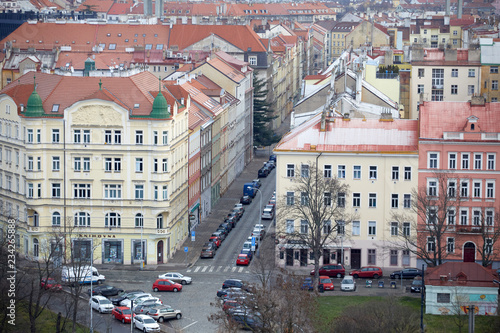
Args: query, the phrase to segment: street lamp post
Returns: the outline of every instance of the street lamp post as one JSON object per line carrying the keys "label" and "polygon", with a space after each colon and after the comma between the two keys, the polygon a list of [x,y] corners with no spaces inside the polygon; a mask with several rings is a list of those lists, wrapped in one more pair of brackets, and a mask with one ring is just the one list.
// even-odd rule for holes
{"label": "street lamp post", "polygon": [[141,257],[140,270],[143,270],[144,268],[144,253],[143,234],[143,227],[145,219],[144,217],[143,210],[143,200],[141,200],[141,215],[142,219],[141,224]]}
{"label": "street lamp post", "polygon": [[[259,211],[260,215],[259,220],[259,224],[262,225],[262,193],[259,189],[254,187],[254,188],[258,193],[259,191],[260,197],[260,209]],[[260,251],[259,247],[260,243],[260,231],[259,234],[257,238],[257,249],[256,253],[257,257],[259,257]]]}

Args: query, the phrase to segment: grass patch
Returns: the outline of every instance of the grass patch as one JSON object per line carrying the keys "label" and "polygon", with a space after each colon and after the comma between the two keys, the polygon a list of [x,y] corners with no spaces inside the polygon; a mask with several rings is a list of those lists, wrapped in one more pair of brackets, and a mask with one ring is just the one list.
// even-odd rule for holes
{"label": "grass patch", "polygon": [[[317,298],[318,304],[318,314],[321,319],[322,323],[318,323],[318,327],[325,325],[337,317],[341,315],[345,308],[352,306],[359,305],[369,301],[377,300],[383,303],[386,299],[385,297],[373,296],[323,296]],[[425,332],[434,333],[458,333],[459,329],[453,317],[451,316],[445,316],[424,314],[424,324],[426,328]],[[482,316],[475,316],[475,331],[485,333],[500,332],[500,317]],[[398,298],[400,303],[420,312],[420,305],[421,299],[416,297],[403,296]],[[468,328],[468,320],[466,320],[461,332],[467,332]]]}

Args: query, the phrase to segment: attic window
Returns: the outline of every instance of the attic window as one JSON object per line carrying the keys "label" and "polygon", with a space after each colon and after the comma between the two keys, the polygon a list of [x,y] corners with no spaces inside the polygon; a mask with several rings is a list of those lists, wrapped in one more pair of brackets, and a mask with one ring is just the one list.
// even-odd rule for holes
{"label": "attic window", "polygon": [[158,34],[154,34],[154,37],[158,37]]}
{"label": "attic window", "polygon": [[104,49],[106,45],[105,43],[101,43],[97,46],[100,46],[98,47]]}
{"label": "attic window", "polygon": [[186,14],[189,14],[190,10],[186,10]]}
{"label": "attic window", "polygon": [[134,108],[136,109],[139,108],[140,104],[134,104]]}
{"label": "attic window", "polygon": [[90,44],[90,41],[87,41],[87,44]]}
{"label": "attic window", "polygon": [[471,124],[471,130],[473,131],[475,128],[475,124]]}
{"label": "attic window", "polygon": [[178,13],[181,14],[182,12],[182,10],[178,10]]}
{"label": "attic window", "polygon": [[157,44],[156,47],[157,50],[163,50],[163,44]]}
{"label": "attic window", "polygon": [[13,42],[14,43],[17,41],[14,39]]}
{"label": "attic window", "polygon": [[107,37],[110,37],[112,35],[109,33],[108,32]]}
{"label": "attic window", "polygon": [[26,40],[26,43],[29,43],[29,40]]}
{"label": "attic window", "polygon": [[42,43],[42,40],[39,40],[39,43]]}
{"label": "attic window", "polygon": [[75,44],[75,41],[72,41],[72,44]]}
{"label": "attic window", "polygon": [[115,50],[116,48],[116,44],[112,43],[110,44],[109,45],[109,50]]}
{"label": "attic window", "polygon": [[125,42],[129,42],[129,39],[125,39]]}
{"label": "attic window", "polygon": [[151,50],[152,48],[152,44],[146,44],[145,50],[146,49],[147,50]]}
{"label": "attic window", "polygon": [[121,37],[123,35],[120,33],[118,33],[118,37]]}
{"label": "attic window", "polygon": [[60,42],[56,40],[55,43],[58,44]]}
{"label": "attic window", "polygon": [[61,105],[57,104],[53,104],[52,109],[51,111],[54,112],[58,112],[59,110],[59,106]]}
{"label": "attic window", "polygon": [[138,34],[135,34],[134,37],[138,37]]}

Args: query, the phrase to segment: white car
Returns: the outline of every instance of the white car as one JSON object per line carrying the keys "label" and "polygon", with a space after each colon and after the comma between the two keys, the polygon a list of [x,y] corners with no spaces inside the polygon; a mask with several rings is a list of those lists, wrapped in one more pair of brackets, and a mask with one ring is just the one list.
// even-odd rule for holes
{"label": "white car", "polygon": [[274,211],[273,210],[269,208],[265,208],[262,213],[262,219],[273,219],[274,215]]}
{"label": "white car", "polygon": [[102,296],[94,296],[90,298],[89,302],[92,308],[93,309],[100,312],[101,313],[111,313],[114,308],[113,304],[106,297]]}
{"label": "white car", "polygon": [[355,291],[356,289],[356,283],[353,277],[349,276],[350,277],[344,277],[344,278],[341,283],[341,291]]}
{"label": "white car", "polygon": [[157,297],[150,296],[152,297],[144,297],[134,300],[134,306],[143,304],[147,302],[148,303],[155,303],[160,305],[163,304],[161,300]]}
{"label": "white car", "polygon": [[158,323],[151,317],[146,315],[135,315],[133,319],[134,325],[136,328],[144,332],[160,332],[160,327]]}
{"label": "white car", "polygon": [[120,302],[120,306],[125,306],[130,308],[131,302],[131,300],[134,300],[134,305],[136,304],[136,300],[139,301],[141,297],[142,298],[148,297],[152,297],[152,295],[148,293],[143,293],[139,294],[136,294],[127,299],[125,299]]}
{"label": "white car", "polygon": [[178,283],[181,283],[182,285],[191,284],[192,280],[192,278],[187,276],[182,275],[181,273],[171,272],[167,272],[167,273],[159,275],[158,278],[161,279],[168,279]]}

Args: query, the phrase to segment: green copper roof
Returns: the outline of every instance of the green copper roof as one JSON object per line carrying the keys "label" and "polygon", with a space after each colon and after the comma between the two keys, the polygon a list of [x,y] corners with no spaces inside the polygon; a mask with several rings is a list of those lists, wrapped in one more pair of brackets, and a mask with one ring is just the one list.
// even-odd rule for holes
{"label": "green copper roof", "polygon": [[170,114],[168,110],[168,104],[166,99],[161,92],[161,79],[160,77],[159,92],[155,98],[153,104],[152,113],[151,111],[150,117],[155,118],[165,119],[166,118],[170,118]]}
{"label": "green copper roof", "polygon": [[[42,100],[38,93],[36,91],[36,81],[34,84],[34,89],[27,102],[26,109],[24,113],[26,117],[39,117],[44,115],[45,113],[43,107]],[[35,76],[34,79],[35,81]]]}

